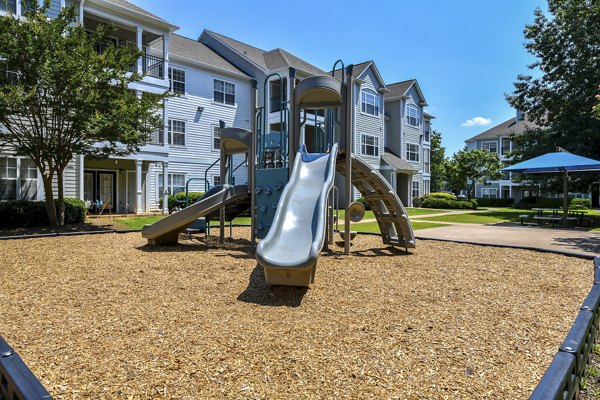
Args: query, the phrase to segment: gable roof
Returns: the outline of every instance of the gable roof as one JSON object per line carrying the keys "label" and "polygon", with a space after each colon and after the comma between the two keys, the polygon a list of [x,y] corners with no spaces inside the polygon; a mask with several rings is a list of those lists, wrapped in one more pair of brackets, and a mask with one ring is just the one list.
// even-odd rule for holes
{"label": "gable roof", "polygon": [[524,132],[529,128],[532,129],[541,127],[540,126],[531,121],[528,120],[526,116],[517,122],[515,116],[465,141],[470,141],[486,139],[497,139],[498,136],[507,136],[513,133],[516,134],[520,134]]}
{"label": "gable roof", "polygon": [[402,99],[410,89],[414,86],[423,103],[427,104],[426,100],[424,96],[416,79],[411,79],[409,80],[403,81],[387,85],[387,89],[389,90],[389,93],[386,93],[384,97],[386,101],[390,101],[395,100]]}
{"label": "gable roof", "polygon": [[[387,89],[385,83],[378,70],[374,61],[370,60],[368,61],[362,62],[358,64],[354,64],[353,75],[355,78],[359,78],[371,67],[376,77],[380,84],[383,89]],[[342,68],[333,71],[335,77],[341,80],[342,78]]]}
{"label": "gable roof", "polygon": [[411,163],[401,158],[396,155],[389,149],[385,148],[384,154],[381,157],[383,161],[392,167],[397,171],[412,171],[416,172],[417,168]]}
{"label": "gable roof", "polygon": [[[174,56],[189,60],[198,63],[239,75],[248,76],[207,46],[190,38],[175,34],[171,34],[169,45],[169,53]],[[163,44],[162,40],[158,39],[150,44],[150,48],[162,52]]]}
{"label": "gable roof", "polygon": [[164,23],[169,24],[167,21],[132,3],[128,1],[124,0],[103,0],[103,1],[124,9],[128,11],[143,15],[143,16],[148,17],[160,22]]}
{"label": "gable roof", "polygon": [[324,71],[289,52],[280,48],[269,51],[264,50],[247,44],[215,32],[208,30],[204,30],[199,40],[206,34],[211,36],[219,41],[246,59],[259,68],[264,71],[277,70],[292,67],[296,69],[312,75],[326,75]]}

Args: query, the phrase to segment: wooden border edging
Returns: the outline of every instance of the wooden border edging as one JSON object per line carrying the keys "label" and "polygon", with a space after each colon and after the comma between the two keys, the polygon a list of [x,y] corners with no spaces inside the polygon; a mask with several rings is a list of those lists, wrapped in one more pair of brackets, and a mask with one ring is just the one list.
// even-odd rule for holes
{"label": "wooden border edging", "polygon": [[1,336],[0,338],[0,399],[8,399],[37,400],[42,399],[49,400],[53,399],[52,397],[26,365],[20,357],[8,344]]}

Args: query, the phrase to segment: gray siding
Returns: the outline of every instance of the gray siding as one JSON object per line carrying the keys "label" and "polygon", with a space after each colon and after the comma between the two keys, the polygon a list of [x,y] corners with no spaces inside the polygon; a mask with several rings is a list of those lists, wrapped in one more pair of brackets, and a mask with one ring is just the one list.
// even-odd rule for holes
{"label": "gray siding", "polygon": [[394,153],[402,158],[403,153],[401,143],[402,143],[401,130],[402,119],[401,114],[401,100],[395,100],[397,101],[386,102],[385,107],[385,111],[389,118],[386,122],[385,138],[387,147]]}
{"label": "gray siding", "polygon": [[61,0],[51,0],[51,2],[50,6],[48,10],[48,16],[51,18],[56,18],[59,14],[61,10]]}

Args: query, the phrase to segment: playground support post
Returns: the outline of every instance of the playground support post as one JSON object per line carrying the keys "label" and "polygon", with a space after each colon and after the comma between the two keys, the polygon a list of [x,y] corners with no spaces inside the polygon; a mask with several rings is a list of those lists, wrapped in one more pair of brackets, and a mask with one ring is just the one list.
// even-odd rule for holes
{"label": "playground support post", "polygon": [[248,172],[251,197],[251,242],[253,246],[256,245],[256,234],[255,232],[256,228],[255,213],[256,201],[255,197],[256,181],[256,140],[257,130],[256,115],[257,111],[256,107],[257,99],[257,86],[258,82],[256,80],[252,80],[251,103],[251,109],[253,114],[251,129],[252,134],[251,139],[251,147],[249,157],[249,174]]}
{"label": "playground support post", "polygon": [[296,103],[295,92],[296,84],[295,80],[296,76],[296,70],[290,66],[289,70],[290,90],[289,99],[290,97],[290,111],[291,109],[288,131],[288,175],[291,176],[298,145],[297,137],[298,137],[297,133],[299,129],[298,124],[298,116],[299,110],[296,110]]}
{"label": "playground support post", "polygon": [[353,112],[354,108],[353,93],[353,65],[351,64],[346,69],[345,105],[346,111],[344,120],[345,152],[345,209],[345,224],[344,247],[345,255],[350,255],[350,213],[348,212],[348,208],[351,202],[352,190],[352,181],[351,177],[352,165],[351,167],[353,144]]}

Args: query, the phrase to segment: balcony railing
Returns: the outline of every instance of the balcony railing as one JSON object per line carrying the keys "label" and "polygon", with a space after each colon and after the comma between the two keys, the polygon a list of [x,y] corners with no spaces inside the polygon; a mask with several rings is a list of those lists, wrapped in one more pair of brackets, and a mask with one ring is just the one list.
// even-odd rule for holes
{"label": "balcony railing", "polygon": [[143,75],[161,79],[164,79],[165,76],[164,71],[165,60],[162,58],[147,54],[142,55],[142,67]]}

